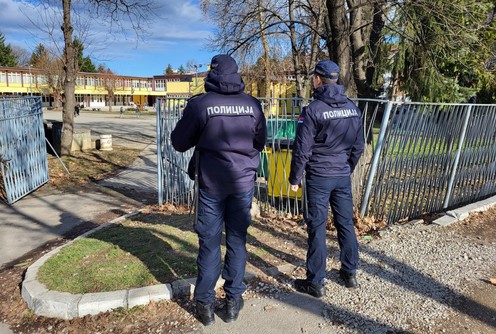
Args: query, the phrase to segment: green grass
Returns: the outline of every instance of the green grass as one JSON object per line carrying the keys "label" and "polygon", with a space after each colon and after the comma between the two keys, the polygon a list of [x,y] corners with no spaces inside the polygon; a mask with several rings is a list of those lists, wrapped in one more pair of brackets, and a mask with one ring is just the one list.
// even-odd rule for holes
{"label": "green grass", "polygon": [[37,278],[51,290],[74,293],[82,293],[112,291],[146,286],[163,283],[170,283],[176,279],[194,277],[196,273],[197,240],[194,232],[190,230],[191,218],[187,215],[176,215],[167,220],[156,221],[153,216],[145,218],[146,222],[141,221],[144,216],[139,215],[130,220],[126,220],[121,223],[100,230],[65,247],[57,254],[48,260],[40,269]]}
{"label": "green grass", "polygon": [[[196,260],[198,248],[198,238],[193,229],[192,218],[188,213],[181,214],[159,211],[140,213],[121,222],[99,230],[66,246],[42,265],[38,273],[38,280],[51,290],[63,292],[78,293],[104,292],[148,286],[163,283],[171,283],[177,279],[197,277]],[[248,265],[260,269],[276,266],[288,262],[302,264],[306,247],[306,231],[299,229],[294,230],[294,225],[275,219],[261,221],[254,221],[248,231],[247,248],[249,253]],[[304,246],[290,247],[297,239]],[[223,257],[225,253],[224,241],[220,251]]]}

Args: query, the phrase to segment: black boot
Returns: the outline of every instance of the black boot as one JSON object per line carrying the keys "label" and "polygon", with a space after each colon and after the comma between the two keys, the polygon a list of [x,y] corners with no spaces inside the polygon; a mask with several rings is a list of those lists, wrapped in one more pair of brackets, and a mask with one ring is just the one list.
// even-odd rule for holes
{"label": "black boot", "polygon": [[340,277],[344,282],[346,287],[349,288],[353,288],[357,287],[358,283],[357,284],[356,274],[354,273],[348,273],[341,269],[339,272],[340,276]]}
{"label": "black boot", "polygon": [[201,321],[204,326],[208,326],[214,323],[215,322],[214,309],[214,302],[209,303],[205,304],[199,301],[197,301],[196,306],[197,313],[200,321]]}
{"label": "black boot", "polygon": [[300,292],[308,294],[317,298],[320,298],[324,296],[326,291],[324,285],[316,285],[306,280],[302,279],[296,279],[295,282],[295,289]]}
{"label": "black boot", "polygon": [[226,323],[229,323],[237,320],[240,310],[243,308],[244,304],[243,298],[240,296],[236,297],[226,297],[225,315],[225,319],[224,319]]}

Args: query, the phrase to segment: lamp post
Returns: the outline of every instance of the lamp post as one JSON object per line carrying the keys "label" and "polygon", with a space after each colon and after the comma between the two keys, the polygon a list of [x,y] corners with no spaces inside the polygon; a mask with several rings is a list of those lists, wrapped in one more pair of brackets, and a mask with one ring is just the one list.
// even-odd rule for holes
{"label": "lamp post", "polygon": [[29,95],[32,96],[32,77],[31,68],[31,64],[27,63],[29,64],[25,64],[21,66],[28,67],[29,79]]}
{"label": "lamp post", "polygon": [[198,86],[198,68],[201,68],[202,66],[202,64],[194,64],[193,66],[195,69],[195,86]]}
{"label": "lamp post", "polygon": [[29,73],[30,89],[30,96],[34,95],[32,93],[32,77],[31,68],[31,64],[28,64]]}

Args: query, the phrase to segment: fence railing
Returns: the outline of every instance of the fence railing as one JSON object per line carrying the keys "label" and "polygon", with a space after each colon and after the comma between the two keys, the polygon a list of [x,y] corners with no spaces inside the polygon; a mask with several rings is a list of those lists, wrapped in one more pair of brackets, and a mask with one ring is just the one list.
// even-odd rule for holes
{"label": "fence railing", "polygon": [[496,118],[496,105],[456,104],[398,103],[389,102],[390,108],[385,113],[378,137],[379,144],[375,151],[361,207],[361,215],[371,215],[386,219],[390,222],[417,217],[427,213],[438,212],[482,199],[496,193],[496,136],[494,129]]}
{"label": "fence railing", "polygon": [[[352,177],[355,206],[361,214],[392,222],[454,207],[492,195],[496,193],[496,135],[494,131],[496,120],[495,105],[405,103],[368,99],[353,99],[363,112],[364,135],[367,143],[365,151]],[[279,213],[301,214],[305,207],[304,187],[296,193],[290,191],[288,180],[291,157],[291,144],[294,139],[300,108],[311,101],[305,99],[260,99],[267,118],[268,138],[266,147],[260,156],[260,162],[256,184],[256,196],[262,207],[276,209]],[[180,117],[187,100],[183,99],[164,99],[157,102],[157,132],[159,183],[159,203],[185,204],[189,206],[193,204],[193,184],[187,175],[187,165],[192,154],[192,150],[182,154],[174,151],[170,143],[170,134]]]}
{"label": "fence railing", "polygon": [[43,116],[40,97],[25,97],[23,98],[10,98],[0,99],[0,198],[11,204],[39,187],[48,181],[48,164],[43,123]]}

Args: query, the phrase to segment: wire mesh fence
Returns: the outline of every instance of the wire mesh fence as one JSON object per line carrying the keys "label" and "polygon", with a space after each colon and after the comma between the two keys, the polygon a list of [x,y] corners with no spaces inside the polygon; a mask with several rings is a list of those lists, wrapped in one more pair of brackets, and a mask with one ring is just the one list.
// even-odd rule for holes
{"label": "wire mesh fence", "polygon": [[48,181],[48,164],[43,123],[43,117],[40,97],[25,97],[23,98],[12,98],[0,99],[0,181],[0,198],[10,204],[18,200],[39,187]]}
{"label": "wire mesh fence", "polygon": [[[366,149],[355,170],[352,179],[355,206],[362,216],[370,216],[390,222],[417,217],[427,213],[437,212],[493,195],[496,191],[495,105],[406,103],[367,99],[353,99],[362,111]],[[261,207],[274,209],[280,214],[301,214],[305,208],[305,186],[296,193],[290,190],[288,179],[290,168],[292,143],[294,139],[299,115],[303,106],[309,103],[309,99],[260,99],[267,119],[268,138],[265,149],[261,152],[255,193]],[[193,150],[183,153],[175,152],[170,143],[170,134],[180,117],[187,100],[175,98],[160,100],[157,106],[157,127],[159,171],[159,202],[192,205],[194,193],[193,183],[187,175],[187,166]]]}

